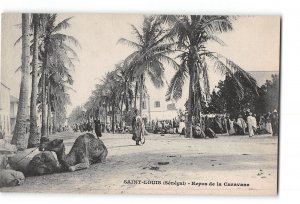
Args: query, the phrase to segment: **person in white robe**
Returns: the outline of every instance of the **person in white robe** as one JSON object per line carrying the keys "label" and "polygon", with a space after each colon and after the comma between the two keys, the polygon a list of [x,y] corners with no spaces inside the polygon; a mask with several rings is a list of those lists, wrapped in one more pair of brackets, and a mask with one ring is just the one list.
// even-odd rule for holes
{"label": "person in white robe", "polygon": [[252,114],[253,113],[249,112],[249,116],[247,118],[248,127],[249,137],[252,137],[254,135],[253,126],[253,119]]}
{"label": "person in white robe", "polygon": [[234,125],[234,121],[229,118],[228,120],[229,122],[229,135],[234,135],[235,133]]}
{"label": "person in white robe", "polygon": [[272,135],[273,134],[271,122],[271,114],[269,111],[268,114],[266,116],[266,130],[268,133]]}
{"label": "person in white robe", "polygon": [[246,123],[242,117],[242,115],[239,115],[236,123],[238,126],[239,127],[238,134],[240,134],[244,135],[246,133],[245,129],[247,128],[247,124]]}

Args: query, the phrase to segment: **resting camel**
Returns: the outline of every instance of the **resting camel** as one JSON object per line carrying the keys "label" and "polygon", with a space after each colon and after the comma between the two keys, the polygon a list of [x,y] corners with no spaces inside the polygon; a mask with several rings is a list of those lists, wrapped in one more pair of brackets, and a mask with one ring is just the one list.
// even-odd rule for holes
{"label": "resting camel", "polygon": [[11,168],[17,171],[21,171],[26,177],[29,176],[36,176],[54,173],[60,171],[60,166],[56,157],[55,153],[48,151],[41,152],[35,155],[32,158],[25,156],[28,155],[29,150],[27,151],[21,152],[12,157],[8,157],[8,162]]}
{"label": "resting camel", "polygon": [[43,147],[46,151],[54,151],[56,154],[59,162],[63,171],[74,171],[89,168],[89,165],[100,162],[101,163],[105,163],[105,160],[108,153],[107,149],[103,142],[90,133],[86,133],[86,134],[79,136],[75,141],[69,153],[66,156],[65,150],[65,146],[62,139],[56,139],[51,141],[44,144]]}

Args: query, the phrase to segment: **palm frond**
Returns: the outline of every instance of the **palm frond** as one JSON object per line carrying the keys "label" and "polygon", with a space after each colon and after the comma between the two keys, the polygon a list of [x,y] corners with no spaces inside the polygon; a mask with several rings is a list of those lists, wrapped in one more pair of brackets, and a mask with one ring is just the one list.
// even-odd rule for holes
{"label": "palm frond", "polygon": [[155,60],[150,63],[150,66],[147,71],[148,76],[150,76],[150,79],[155,87],[158,88],[160,88],[165,85],[164,84],[163,77],[164,79],[164,67],[162,63],[157,60]]}
{"label": "palm frond", "polygon": [[176,101],[182,97],[182,92],[185,80],[186,80],[188,74],[188,70],[184,63],[182,63],[180,67],[175,74],[171,80],[171,81],[166,94],[166,100],[169,101],[173,99]]}
{"label": "palm frond", "polygon": [[166,62],[168,64],[173,68],[177,70],[177,68],[178,70],[180,66],[178,64],[174,59],[166,55],[158,55],[154,57],[156,58],[160,61],[162,62]]}
{"label": "palm frond", "polygon": [[132,32],[136,37],[140,43],[140,44],[144,43],[143,35],[141,35],[137,28],[133,25],[131,23]]}
{"label": "palm frond", "polygon": [[198,29],[203,30],[204,30],[208,33],[221,33],[231,31],[233,30],[232,23],[232,19],[228,16],[206,16],[203,21],[200,25]]}
{"label": "palm frond", "polygon": [[62,48],[63,49],[68,52],[70,52],[73,56],[75,60],[79,61],[79,58],[77,54],[74,49],[71,48],[71,47],[64,43],[61,44]]}
{"label": "palm frond", "polygon": [[209,35],[208,38],[208,40],[211,40],[221,45],[222,46],[226,46],[226,44],[223,40],[218,37],[214,35]]}
{"label": "palm frond", "polygon": [[15,46],[22,41],[22,37],[24,36],[21,36],[15,41],[14,46]]}
{"label": "palm frond", "polygon": [[138,43],[128,40],[124,38],[120,38],[117,42],[118,44],[122,44],[138,49],[136,50],[140,50],[142,48],[141,45],[138,44]]}
{"label": "palm frond", "polygon": [[16,73],[22,69],[22,65],[20,65],[20,67],[19,65],[15,71],[15,73]]}
{"label": "palm frond", "polygon": [[240,67],[232,61],[226,58],[226,64],[233,69],[237,71],[234,71],[241,75],[241,77],[247,81],[249,84],[251,89],[252,88],[256,93],[257,95],[258,93],[258,88],[256,80],[252,77],[250,73],[247,72]]}
{"label": "palm frond", "polygon": [[74,45],[79,47],[79,48],[81,47],[79,42],[75,37],[59,33],[54,33],[56,34],[51,35],[51,39],[58,40],[61,42],[65,42],[63,41],[68,42],[74,44]]}
{"label": "palm frond", "polygon": [[58,32],[58,31],[69,28],[71,26],[68,21],[74,17],[70,17],[66,19],[65,19],[59,23],[53,28],[52,33]]}
{"label": "palm frond", "polygon": [[[222,75],[227,75],[231,76],[234,81],[234,84],[237,92],[240,97],[243,97],[244,93],[244,89],[242,85],[238,76],[240,75],[242,76],[244,80],[248,82],[251,89],[252,88],[257,94],[257,86],[256,81],[249,73],[245,71],[236,64],[230,60],[219,54],[216,54],[216,56],[212,54],[207,54],[206,56],[214,63],[214,67],[221,72]],[[221,61],[225,59],[225,62]]]}

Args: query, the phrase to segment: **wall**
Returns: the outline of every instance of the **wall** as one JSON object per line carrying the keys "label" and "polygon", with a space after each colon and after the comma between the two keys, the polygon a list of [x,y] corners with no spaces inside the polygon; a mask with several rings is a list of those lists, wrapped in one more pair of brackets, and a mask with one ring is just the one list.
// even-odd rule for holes
{"label": "wall", "polygon": [[[167,90],[167,84],[163,87],[159,88],[155,88],[152,84],[152,83],[146,80],[147,94],[149,95],[142,101],[145,105],[144,109],[142,111],[142,116],[143,118],[147,118],[147,122],[154,120],[154,121],[161,120],[171,120],[176,117],[178,116],[178,114],[176,104],[173,105],[173,109],[168,108],[168,105],[172,104],[174,102],[167,102],[165,99],[165,94]],[[158,108],[155,104],[157,102],[161,103],[159,107]],[[139,109],[139,98],[138,96],[137,102],[137,106]],[[149,115],[149,111],[150,113],[150,118]]]}
{"label": "wall", "polygon": [[6,134],[6,135],[10,135],[11,131],[10,130],[10,89],[2,83],[1,82],[0,93],[0,125],[4,130]]}

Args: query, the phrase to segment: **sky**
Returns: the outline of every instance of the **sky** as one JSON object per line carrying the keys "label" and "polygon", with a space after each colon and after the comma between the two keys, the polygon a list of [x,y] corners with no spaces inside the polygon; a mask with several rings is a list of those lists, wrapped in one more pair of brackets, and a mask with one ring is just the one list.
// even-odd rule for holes
{"label": "sky", "polygon": [[[58,21],[73,16],[70,21],[71,25],[64,33],[74,36],[80,43],[80,48],[75,48],[79,57],[80,62],[75,62],[75,67],[72,73],[75,81],[73,87],[74,91],[70,91],[72,105],[68,107],[68,114],[75,106],[84,104],[87,100],[95,86],[106,73],[113,70],[115,65],[129,55],[133,50],[125,45],[117,44],[118,39],[122,37],[129,39],[133,39],[130,25],[133,24],[140,28],[143,19],[143,15],[115,14],[78,14],[66,13],[64,14],[58,14]],[[232,60],[241,67],[247,71],[279,71],[280,39],[280,17],[276,16],[240,16],[233,24],[234,31],[218,35],[227,45],[223,47],[213,43],[207,44],[210,50],[218,52]],[[11,88],[11,94],[18,98],[20,82],[20,72],[14,72],[21,65],[21,43],[15,46],[14,43],[21,35],[21,30],[19,25],[21,22],[21,14],[6,13],[2,14],[1,45],[1,81]],[[209,73],[211,87],[216,86],[218,81],[222,78],[218,72],[212,68]],[[170,67],[167,67],[165,72],[166,80],[169,81],[174,74],[174,70]],[[187,82],[183,89],[187,94]],[[185,93],[182,100],[184,101]]]}

